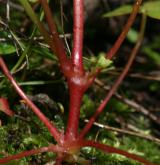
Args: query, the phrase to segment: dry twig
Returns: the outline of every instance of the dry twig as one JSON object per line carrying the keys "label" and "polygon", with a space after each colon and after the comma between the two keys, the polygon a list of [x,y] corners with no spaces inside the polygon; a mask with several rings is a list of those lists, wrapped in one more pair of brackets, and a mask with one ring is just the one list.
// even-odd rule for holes
{"label": "dry twig", "polygon": [[[97,122],[94,122],[94,125],[99,127],[102,128],[112,131],[114,131],[120,133],[129,135],[134,136],[136,136],[147,140],[152,141],[158,144],[160,144],[160,139],[154,137],[149,135],[148,136],[144,134],[137,132],[135,132],[131,131],[118,128],[112,127],[107,125],[101,124]],[[88,123],[88,120],[87,119],[83,121],[87,122],[85,123]]]}

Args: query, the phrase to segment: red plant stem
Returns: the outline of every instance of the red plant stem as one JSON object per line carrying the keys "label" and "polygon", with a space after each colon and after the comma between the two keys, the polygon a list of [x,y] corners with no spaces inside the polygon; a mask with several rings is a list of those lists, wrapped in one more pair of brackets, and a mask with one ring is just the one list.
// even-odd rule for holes
{"label": "red plant stem", "polygon": [[143,15],[141,23],[141,27],[139,36],[136,44],[135,47],[134,47],[129,59],[123,71],[117,80],[114,84],[106,97],[100,105],[93,116],[91,117],[89,121],[81,132],[79,138],[83,138],[92,126],[97,117],[104,109],[104,108],[116,90],[123,80],[127,74],[135,58],[138,51],[143,40],[144,33],[145,29],[146,21],[146,17],[147,16]]}
{"label": "red plant stem", "polygon": [[15,89],[17,92],[21,97],[23,99],[27,102],[26,103],[39,118],[44,124],[48,129],[51,134],[55,139],[56,141],[60,143],[61,136],[59,131],[56,128],[48,119],[40,110],[26,95],[18,85],[11,74],[10,73],[7,67],[4,62],[2,57],[0,57],[0,66],[6,76],[12,84]]}
{"label": "red plant stem", "polygon": [[86,74],[81,76],[76,73],[75,74],[75,75],[68,80],[69,91],[70,95],[70,101],[69,114],[67,126],[66,132],[65,139],[69,141],[73,140],[74,141],[78,136],[78,128],[79,124],[80,108],[81,104],[83,95],[84,93],[93,82],[95,78],[98,73],[98,72],[96,73],[90,77]]}
{"label": "red plant stem", "polygon": [[73,37],[73,42],[72,59],[72,64],[74,65],[75,69],[82,73],[82,75],[84,71],[83,64],[82,52],[83,46],[83,30],[84,22],[84,18],[83,13],[84,15],[83,2],[84,4],[83,0],[73,0],[73,12],[74,18],[73,33],[74,39]]}
{"label": "red plant stem", "polygon": [[50,152],[48,151],[55,152],[64,153],[66,152],[64,148],[58,146],[52,145],[51,146],[39,148],[40,149],[35,149],[27,151],[26,151],[13,155],[0,159],[0,164],[3,164],[8,162],[12,160],[19,159],[23,158],[24,157],[32,155],[41,153],[46,152]]}
{"label": "red plant stem", "polygon": [[78,127],[79,123],[80,109],[82,97],[84,93],[83,86],[84,88],[84,86],[83,82],[86,81],[84,71],[82,58],[83,40],[83,27],[84,23],[83,16],[84,11],[83,8],[83,0],[73,0],[74,24],[73,29],[74,33],[73,46],[72,55],[71,59],[72,57],[73,72],[72,70],[73,75],[72,77],[68,77],[68,82],[70,98],[70,103],[69,114],[66,132],[66,139],[75,140],[78,134]]}
{"label": "red plant stem", "polygon": [[53,42],[51,47],[58,57],[60,62],[61,68],[63,73],[66,75],[66,70],[67,70],[69,65],[71,65],[69,61],[69,59],[67,59],[66,51],[65,51],[63,42],[61,40],[59,37],[58,33],[57,32],[55,23],[53,19],[51,11],[48,5],[47,0],[39,0],[44,10],[44,14],[45,12],[47,22],[52,36],[52,40]]}
{"label": "red plant stem", "polygon": [[[77,145],[76,144],[75,148],[78,147],[84,147],[89,146],[94,147],[103,151],[107,153],[114,153],[122,155],[128,157],[126,158],[130,158],[146,165],[154,165],[154,164],[146,160],[141,157],[138,156],[134,154],[129,153],[120,149],[115,148],[105,144],[101,144],[97,142],[84,140],[80,140],[82,141],[79,141]],[[74,149],[74,146],[73,147]]]}
{"label": "red plant stem", "polygon": [[142,0],[136,0],[135,4],[134,4],[132,12],[126,24],[123,29],[123,30],[119,36],[115,43],[110,50],[106,53],[106,57],[109,59],[114,58],[112,57],[116,54],[124,40],[125,39],[128,32],[130,28],[134,22],[136,17],[139,10],[139,8],[142,2]]}
{"label": "red plant stem", "polygon": [[80,113],[80,109],[83,93],[81,87],[77,86],[77,84],[73,84],[75,83],[71,81],[69,82],[70,98],[70,104],[68,120],[66,132],[66,140],[70,139],[71,140],[75,140],[77,138],[78,132],[79,119]]}

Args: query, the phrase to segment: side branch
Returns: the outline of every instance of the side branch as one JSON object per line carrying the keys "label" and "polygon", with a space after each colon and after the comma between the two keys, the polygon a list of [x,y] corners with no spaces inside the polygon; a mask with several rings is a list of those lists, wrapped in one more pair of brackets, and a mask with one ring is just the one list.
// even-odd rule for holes
{"label": "side branch", "polygon": [[48,151],[55,152],[60,152],[64,153],[65,152],[64,148],[58,147],[60,146],[51,145],[51,146],[39,148],[40,149],[35,149],[27,151],[26,151],[13,155],[0,159],[0,164],[4,163],[3,164],[8,162],[12,160],[19,159],[20,159],[24,157],[33,155],[45,152],[50,152]]}
{"label": "side branch", "polygon": [[83,43],[83,36],[84,20],[84,15],[83,17],[84,11],[83,0],[73,0],[73,12],[74,17],[73,20],[74,18],[73,33],[73,43],[72,58],[72,62],[74,66],[78,71],[82,73],[84,72],[83,63],[82,55]]}
{"label": "side branch", "polygon": [[59,39],[59,35],[56,28],[56,25],[53,19],[52,13],[47,2],[47,0],[39,0],[44,10],[44,14],[45,12],[47,22],[52,36],[53,45],[52,45],[55,52],[59,59],[62,71],[65,73],[66,71],[66,67],[64,67],[68,64],[69,66],[69,60],[67,58],[66,52],[64,46],[64,45],[60,38]]}
{"label": "side branch", "polygon": [[146,15],[143,15],[141,23],[141,27],[139,36],[136,44],[134,48],[126,65],[123,71],[117,80],[114,84],[109,92],[103,101],[98,108],[95,113],[90,119],[88,123],[87,123],[85,127],[82,131],[80,135],[80,138],[83,138],[92,126],[98,116],[104,109],[104,108],[109,101],[112,96],[127,74],[135,58],[138,51],[143,40],[144,33],[145,29],[146,21]]}
{"label": "side branch", "polygon": [[135,160],[146,165],[154,165],[154,164],[146,160],[141,157],[134,154],[132,154],[128,152],[124,151],[120,149],[115,148],[105,144],[101,144],[93,141],[82,140],[84,141],[78,141],[80,142],[76,145],[80,147],[84,147],[88,146],[97,148],[105,152],[106,153],[114,153],[122,155],[127,157],[128,158]]}
{"label": "side branch", "polygon": [[40,1],[44,9],[49,27],[50,28],[51,36],[50,35],[43,25],[39,20],[36,15],[29,3],[28,0],[19,0],[20,4],[21,3],[25,10],[27,14],[33,22],[37,25],[39,30],[41,34],[44,38],[47,43],[50,47],[52,51],[56,54],[60,62],[61,66],[61,70],[67,77],[67,75],[70,70],[71,66],[70,62],[67,58],[65,48],[64,50],[64,46],[56,30],[56,27],[53,19],[52,16],[50,9],[46,0],[42,0]]}
{"label": "side branch", "polygon": [[12,84],[15,89],[17,92],[21,97],[23,99],[27,102],[26,103],[38,117],[44,124],[48,129],[51,134],[55,139],[56,141],[60,143],[61,136],[59,131],[56,128],[48,119],[40,110],[26,95],[18,85],[11,74],[10,73],[2,57],[0,57],[0,66],[3,71],[5,75]]}
{"label": "side branch", "polygon": [[106,58],[110,59],[116,54],[124,40],[125,39],[128,32],[130,28],[134,22],[136,17],[139,10],[139,8],[142,2],[142,0],[136,0],[135,4],[134,4],[132,12],[125,26],[124,27],[123,31],[121,33],[115,43],[109,51],[107,52],[106,57]]}

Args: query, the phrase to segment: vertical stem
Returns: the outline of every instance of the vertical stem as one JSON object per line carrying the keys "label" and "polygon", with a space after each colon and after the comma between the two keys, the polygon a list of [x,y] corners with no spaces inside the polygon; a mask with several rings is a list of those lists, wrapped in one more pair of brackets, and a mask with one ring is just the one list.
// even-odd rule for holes
{"label": "vertical stem", "polygon": [[83,35],[84,19],[84,13],[83,0],[73,0],[73,13],[74,17],[73,20],[74,18],[73,33],[73,43],[72,58],[72,62],[76,69],[83,74],[84,70],[83,65],[82,53],[83,45]]}
{"label": "vertical stem", "polygon": [[69,113],[67,126],[66,133],[66,139],[73,140],[75,140],[77,138],[78,132],[79,119],[80,113],[80,109],[83,93],[81,87],[78,87],[76,83],[75,85],[72,81],[69,82],[70,96],[70,102]]}
{"label": "vertical stem", "polygon": [[73,42],[73,47],[72,54],[71,58],[73,67],[73,76],[68,78],[69,91],[70,97],[70,101],[69,114],[66,132],[66,139],[70,141],[71,140],[75,140],[77,137],[78,133],[78,129],[80,112],[80,108],[82,99],[84,92],[84,81],[86,81],[85,78],[83,62],[82,58],[83,40],[83,33],[84,19],[83,17],[84,13],[83,4],[83,0],[73,0],[73,13],[74,17],[73,34],[74,35]]}
{"label": "vertical stem", "polygon": [[55,139],[58,143],[59,141],[60,143],[61,137],[60,133],[56,128],[48,119],[40,110],[26,95],[18,85],[14,79],[13,78],[4,62],[1,56],[0,59],[0,66],[6,76],[12,84],[15,89],[17,92],[21,97],[21,98],[25,100],[27,104],[32,110],[39,118],[44,124],[48,129],[51,134]]}
{"label": "vertical stem", "polygon": [[115,43],[112,47],[108,52],[106,55],[107,58],[110,59],[116,54],[124,40],[125,39],[128,32],[130,28],[134,22],[137,14],[139,10],[139,8],[142,2],[142,0],[136,0],[135,4],[134,4],[132,12],[126,24],[123,29],[123,30],[119,36]]}
{"label": "vertical stem", "polygon": [[134,47],[129,59],[123,71],[117,80],[112,87],[108,94],[98,108],[95,113],[90,119],[89,121],[81,132],[79,138],[83,138],[92,126],[94,122],[98,116],[104,109],[104,108],[116,90],[123,80],[127,74],[135,58],[138,51],[143,40],[144,33],[146,24],[146,15],[143,15],[142,18],[140,31],[138,39],[136,44],[135,47]]}

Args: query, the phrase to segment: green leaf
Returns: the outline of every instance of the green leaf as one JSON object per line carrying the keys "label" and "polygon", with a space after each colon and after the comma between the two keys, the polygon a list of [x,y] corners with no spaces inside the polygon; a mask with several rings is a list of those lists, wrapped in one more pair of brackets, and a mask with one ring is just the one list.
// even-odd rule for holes
{"label": "green leaf", "polygon": [[107,55],[104,53],[100,53],[98,57],[98,59],[96,67],[105,68],[109,67],[113,62],[111,60],[107,59],[106,58],[105,56]]}
{"label": "green leaf", "polygon": [[[159,19],[160,19],[160,1],[158,0],[154,1],[146,2],[140,7],[139,13],[144,14],[145,14],[150,17],[152,18]],[[103,15],[103,17],[110,17],[119,16],[127,14],[130,14],[132,11],[132,7],[134,6],[130,5],[123,5],[123,6],[116,8],[116,9],[109,12]]]}
{"label": "green leaf", "polygon": [[37,3],[39,1],[37,0],[29,0],[29,2],[33,3]]}
{"label": "green leaf", "polygon": [[150,1],[152,2],[147,2],[142,5],[141,9],[141,13],[143,13],[152,18],[159,19],[160,19],[160,1]]}
{"label": "green leaf", "polygon": [[136,43],[136,42],[138,38],[138,33],[135,29],[131,28],[128,33],[127,35],[127,39],[132,43]]}
{"label": "green leaf", "polygon": [[0,43],[0,55],[12,54],[12,53],[16,52],[16,49],[13,45],[5,43]]}
{"label": "green leaf", "polygon": [[107,13],[102,16],[105,17],[109,17],[120,16],[126,14],[130,14],[132,10],[132,5],[124,5],[120,7]]}
{"label": "green leaf", "polygon": [[144,47],[146,48],[143,48],[143,52],[151,59],[152,59],[153,62],[159,66],[160,66],[160,53],[156,51],[155,50],[148,47]]}

